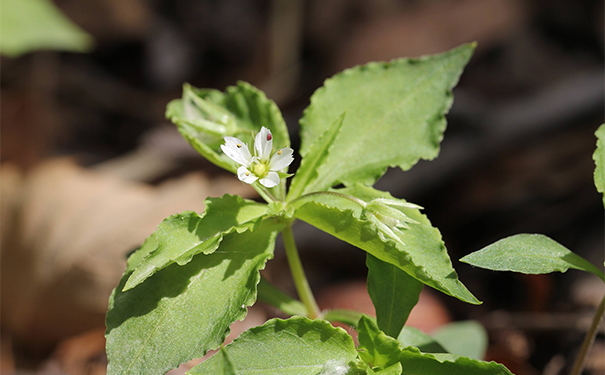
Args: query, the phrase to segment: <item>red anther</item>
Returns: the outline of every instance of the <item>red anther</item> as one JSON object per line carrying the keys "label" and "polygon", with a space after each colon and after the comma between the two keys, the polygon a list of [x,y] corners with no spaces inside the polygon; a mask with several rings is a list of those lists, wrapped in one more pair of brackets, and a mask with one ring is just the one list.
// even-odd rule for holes
{"label": "red anther", "polygon": [[271,133],[267,134],[267,141],[270,141],[272,139],[272,135],[270,134]]}

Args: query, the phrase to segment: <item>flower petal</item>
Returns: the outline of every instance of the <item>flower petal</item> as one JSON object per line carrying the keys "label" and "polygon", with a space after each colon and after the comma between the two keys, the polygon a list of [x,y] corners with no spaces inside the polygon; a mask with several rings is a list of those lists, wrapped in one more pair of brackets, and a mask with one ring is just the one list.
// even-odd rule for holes
{"label": "flower petal", "polygon": [[238,168],[237,173],[238,178],[242,181],[248,184],[252,184],[259,178],[255,175],[245,167],[243,166],[242,166]]}
{"label": "flower petal", "polygon": [[222,151],[230,158],[237,163],[244,166],[249,167],[252,157],[248,148],[247,145],[237,138],[233,137],[224,137],[225,144],[220,146]]}
{"label": "flower petal", "polygon": [[255,140],[255,145],[256,155],[263,161],[268,161],[272,150],[272,135],[269,129],[263,126],[260,132],[256,135]]}
{"label": "flower petal", "polygon": [[268,188],[271,188],[279,184],[280,180],[279,175],[275,172],[269,172],[266,177],[263,178],[258,181],[263,185]]}
{"label": "flower petal", "polygon": [[293,159],[293,149],[289,148],[284,148],[278,150],[272,157],[269,164],[269,169],[272,171],[276,171],[281,170],[287,167],[292,163]]}

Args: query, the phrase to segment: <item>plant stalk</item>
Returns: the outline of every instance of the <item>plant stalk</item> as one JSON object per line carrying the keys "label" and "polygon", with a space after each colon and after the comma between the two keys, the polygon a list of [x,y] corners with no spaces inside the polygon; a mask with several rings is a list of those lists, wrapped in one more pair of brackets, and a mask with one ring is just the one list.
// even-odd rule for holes
{"label": "plant stalk", "polygon": [[579,352],[574,362],[570,375],[580,375],[584,368],[587,355],[595,339],[596,334],[600,323],[604,315],[605,311],[605,296],[599,306],[596,312],[590,327],[587,332]]}
{"label": "plant stalk", "polygon": [[294,239],[291,224],[289,224],[283,229],[282,234],[285,247],[285,250],[289,265],[296,288],[300,298],[306,308],[308,318],[315,319],[320,316],[320,311],[312,293],[305,275]]}

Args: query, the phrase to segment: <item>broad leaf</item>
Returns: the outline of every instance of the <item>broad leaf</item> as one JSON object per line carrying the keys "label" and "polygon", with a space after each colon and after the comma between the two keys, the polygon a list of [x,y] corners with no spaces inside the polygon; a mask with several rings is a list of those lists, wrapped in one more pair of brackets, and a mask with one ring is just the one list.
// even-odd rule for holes
{"label": "broad leaf", "polygon": [[30,52],[40,50],[58,50],[78,52],[87,52],[93,47],[93,38],[71,21],[49,0],[0,0],[0,36],[0,53],[6,56],[15,57]]}
{"label": "broad leaf", "polygon": [[248,83],[238,82],[237,86],[228,87],[225,93],[215,90],[197,89],[185,84],[183,90],[183,98],[171,101],[167,106],[166,117],[176,124],[183,137],[203,156],[213,163],[223,168],[234,172],[236,168],[232,160],[222,153],[219,147],[223,142],[224,136],[231,136],[238,137],[252,148],[253,144],[252,134],[259,132],[263,125],[272,131],[275,148],[289,147],[290,141],[286,125],[276,104],[270,100],[260,91]]}
{"label": "broad leaf", "polygon": [[317,171],[319,166],[325,163],[327,157],[337,136],[338,136],[344,120],[345,114],[342,114],[314,143],[305,157],[301,160],[301,164],[296,173],[292,181],[288,194],[289,199],[296,198],[302,194],[306,187],[318,177]]}
{"label": "broad leaf", "polygon": [[452,323],[441,327],[432,334],[433,338],[439,342],[450,353],[481,360],[484,358],[488,343],[488,336],[486,331],[482,325],[475,321],[465,321]]}
{"label": "broad leaf", "polygon": [[412,346],[418,348],[421,352],[426,353],[449,353],[439,342],[437,342],[434,338],[418,329],[410,326],[407,326],[403,328],[398,337],[398,340],[402,347],[410,347]]}
{"label": "broad leaf", "polygon": [[275,287],[263,278],[262,277],[258,287],[258,299],[275,307],[289,315],[305,315],[307,312],[306,308],[303,303],[291,297]]}
{"label": "broad leaf", "polygon": [[418,303],[419,297],[423,284],[403,271],[399,268],[391,264],[382,261],[368,253],[366,263],[368,268],[367,289],[376,310],[376,316],[378,327],[388,335],[397,339],[413,307]]}
{"label": "broad leaf", "polygon": [[[353,340],[343,329],[334,327],[322,319],[312,320],[298,316],[287,320],[275,319],[270,320],[261,326],[253,328],[243,333],[229,345],[224,348],[239,375],[261,374],[268,375],[363,374],[357,370],[357,354]],[[214,375],[213,366],[217,358],[213,357],[188,372],[191,375]]]}
{"label": "broad leaf", "polygon": [[401,355],[401,362],[403,366],[403,375],[500,375],[512,375],[512,373],[504,366],[495,362],[486,362],[452,354],[437,354],[421,353],[417,348],[411,347],[407,347],[402,350]]}
{"label": "broad leaf", "polygon": [[598,129],[595,134],[597,137],[597,147],[593,155],[596,166],[594,173],[594,179],[597,191],[603,194],[603,202],[605,206],[605,124],[602,124]]}
{"label": "broad leaf", "polygon": [[359,183],[371,185],[390,167],[398,166],[406,171],[421,159],[431,160],[437,156],[446,125],[445,115],[453,103],[452,90],[474,50],[474,44],[467,44],[442,54],[412,59],[399,59],[388,62],[374,62],[346,70],[329,79],[311,96],[311,104],[305,111],[301,121],[301,154],[304,158],[312,154],[313,145],[339,116],[346,113],[342,127],[325,160],[317,171],[317,177],[303,192],[321,191],[341,183],[348,185]]}
{"label": "broad leaf", "polygon": [[400,353],[401,349],[398,341],[381,331],[373,320],[363,314],[357,326],[359,345],[358,349],[360,357],[368,364],[372,367],[387,368],[395,364],[399,361]]}
{"label": "broad leaf", "polygon": [[267,205],[261,204],[232,195],[226,195],[220,198],[210,198],[205,201],[206,209],[202,215],[189,211],[171,216],[163,221],[155,232],[150,236],[154,238],[146,241],[146,256],[140,260],[124,286],[124,290],[131,289],[159,270],[164,268],[175,262],[181,265],[188,263],[198,253],[210,254],[216,250],[226,234],[250,230],[261,221],[257,220],[267,212]]}
{"label": "broad leaf", "polygon": [[387,193],[359,185],[347,188],[335,190],[331,193],[308,194],[290,203],[296,209],[295,217],[307,222],[332,235],[364,250],[382,261],[395,265],[417,280],[438,290],[466,302],[476,304],[480,303],[459,280],[453,268],[438,230],[432,226],[428,219],[416,209],[402,208],[403,213],[419,223],[409,225],[409,229],[405,229],[395,238],[386,234],[375,221],[369,220],[361,205],[345,196],[351,196],[355,199],[368,202],[378,198],[395,199]]}
{"label": "broad leaf", "polygon": [[256,286],[260,278],[259,272],[273,253],[275,238],[282,226],[268,221],[254,232],[234,233],[225,236],[218,250],[211,254],[198,254],[184,266],[173,264],[157,272],[137,287],[127,291],[122,291],[141,252],[148,251],[145,245],[131,256],[134,260],[129,265],[118,287],[113,291],[106,320],[107,332],[108,374],[162,374],[191,359],[203,356],[208,350],[217,348],[224,340],[229,331],[230,324],[246,316],[246,308],[256,301]]}
{"label": "broad leaf", "polygon": [[480,250],[463,257],[460,261],[479,267],[499,271],[511,271],[529,274],[542,274],[554,272],[565,272],[570,268],[591,272],[605,281],[605,277],[602,271],[583,258],[575,254],[557,242],[543,235],[537,234],[520,234],[503,239]]}

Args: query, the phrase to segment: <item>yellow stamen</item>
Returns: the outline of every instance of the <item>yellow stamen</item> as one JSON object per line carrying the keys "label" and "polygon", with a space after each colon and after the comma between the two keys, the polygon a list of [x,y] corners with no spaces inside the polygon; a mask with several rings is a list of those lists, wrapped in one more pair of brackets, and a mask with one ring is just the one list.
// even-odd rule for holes
{"label": "yellow stamen", "polygon": [[239,142],[237,145],[238,148],[241,148],[242,146],[241,142],[240,144]]}
{"label": "yellow stamen", "polygon": [[245,172],[245,175],[248,176],[250,175],[250,172]]}
{"label": "yellow stamen", "polygon": [[282,154],[282,150],[281,149],[277,151],[277,154],[280,155]]}

